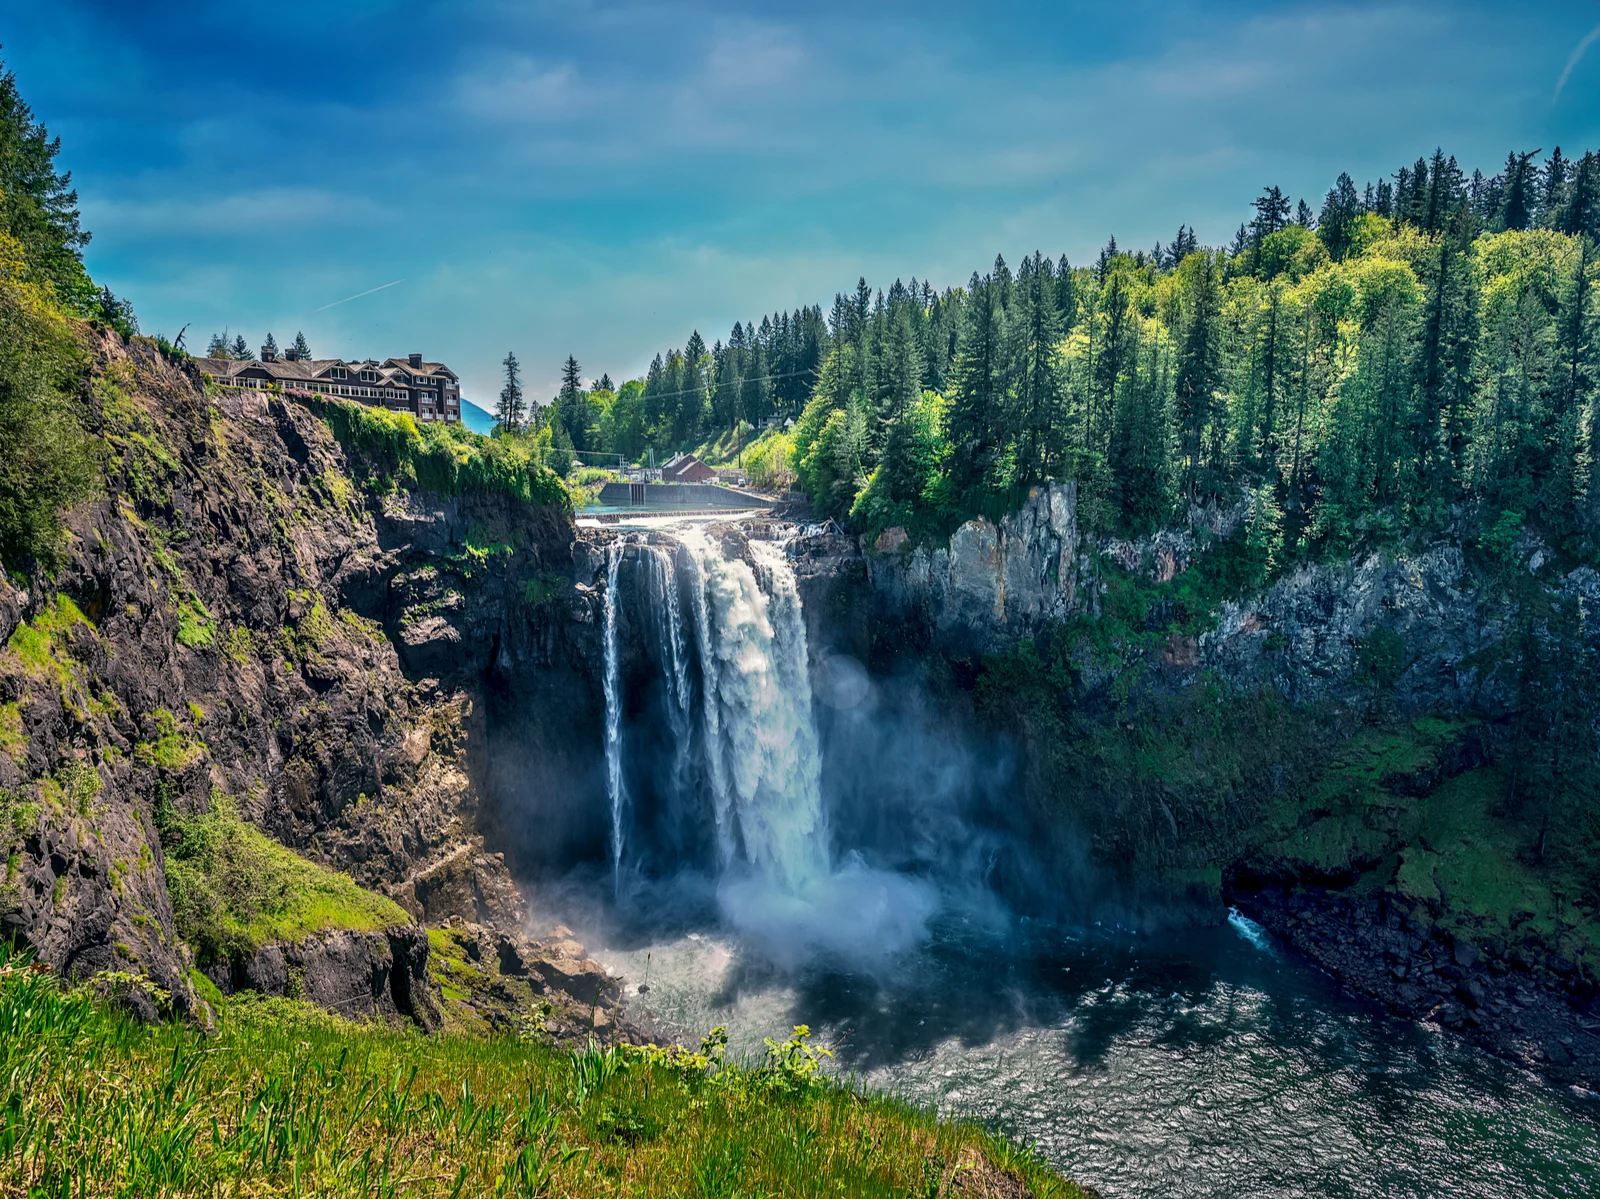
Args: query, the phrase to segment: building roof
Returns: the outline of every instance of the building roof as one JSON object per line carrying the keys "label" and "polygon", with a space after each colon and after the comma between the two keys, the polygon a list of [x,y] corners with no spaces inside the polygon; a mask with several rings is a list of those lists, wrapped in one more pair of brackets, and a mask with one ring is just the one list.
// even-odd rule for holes
{"label": "building roof", "polygon": [[254,359],[210,358],[197,359],[200,370],[221,378],[233,378],[253,369],[279,380],[313,382],[331,379],[331,368],[342,367],[351,373],[351,381],[359,385],[361,371],[376,372],[379,383],[409,383],[408,379],[399,377],[417,374],[443,374],[454,380],[459,378],[443,363],[424,363],[414,368],[404,359],[390,358],[381,363],[373,359],[363,360],[322,359],[302,360],[276,359],[270,362]]}

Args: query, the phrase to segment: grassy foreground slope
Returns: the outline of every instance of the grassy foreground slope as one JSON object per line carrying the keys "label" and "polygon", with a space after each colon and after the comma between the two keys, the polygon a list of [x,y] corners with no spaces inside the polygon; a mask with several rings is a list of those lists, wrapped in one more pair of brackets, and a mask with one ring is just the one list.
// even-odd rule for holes
{"label": "grassy foreground slope", "polygon": [[894,1100],[859,1096],[817,1074],[817,1054],[802,1036],[774,1049],[761,1066],[722,1065],[715,1041],[696,1053],[633,1048],[571,1052],[515,1037],[423,1036],[411,1030],[349,1023],[303,1004],[282,1000],[233,1001],[222,1011],[214,1037],[185,1025],[141,1026],[102,997],[119,981],[101,976],[98,993],[64,990],[52,976],[13,962],[0,967],[0,1191],[6,1194],[269,1195],[1082,1195],[1044,1166],[971,1125],[942,1122]]}

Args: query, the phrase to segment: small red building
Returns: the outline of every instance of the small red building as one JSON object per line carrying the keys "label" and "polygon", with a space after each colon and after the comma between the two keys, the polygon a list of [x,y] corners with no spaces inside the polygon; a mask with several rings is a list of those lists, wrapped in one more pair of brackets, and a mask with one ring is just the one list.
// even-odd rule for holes
{"label": "small red building", "polygon": [[660,468],[662,481],[666,483],[698,483],[715,481],[717,477],[715,470],[708,466],[696,457],[687,453],[676,455]]}

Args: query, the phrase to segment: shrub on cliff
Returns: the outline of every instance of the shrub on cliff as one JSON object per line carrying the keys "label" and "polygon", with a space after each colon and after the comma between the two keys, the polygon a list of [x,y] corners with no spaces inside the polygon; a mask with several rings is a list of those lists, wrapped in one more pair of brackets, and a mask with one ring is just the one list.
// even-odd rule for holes
{"label": "shrub on cliff", "polygon": [[306,860],[243,821],[232,798],[217,794],[206,813],[191,817],[181,816],[164,796],[158,798],[155,818],[165,852],[167,886],[180,936],[195,947],[202,962],[251,953],[260,945],[272,941],[292,941],[323,929],[371,930],[408,922],[408,916],[392,901],[363,889],[346,875]]}
{"label": "shrub on cliff", "polygon": [[0,230],[0,559],[14,569],[35,560],[51,566],[60,548],[60,511],[90,494],[95,476],[93,450],[63,389],[78,355],[73,326],[58,305],[52,285],[33,276],[21,243]]}
{"label": "shrub on cliff", "polygon": [[540,462],[536,451],[517,438],[492,438],[474,434],[458,424],[429,423],[419,426],[409,413],[396,413],[351,402],[314,397],[311,403],[326,420],[357,473],[380,485],[420,489],[452,496],[496,491],[526,503],[572,511],[572,498],[559,476]]}

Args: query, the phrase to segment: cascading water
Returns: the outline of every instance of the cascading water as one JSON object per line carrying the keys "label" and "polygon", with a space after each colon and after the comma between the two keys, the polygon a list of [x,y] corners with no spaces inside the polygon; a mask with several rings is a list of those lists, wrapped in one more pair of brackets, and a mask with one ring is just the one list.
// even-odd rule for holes
{"label": "cascading water", "polygon": [[[869,945],[875,953],[898,948],[919,936],[932,907],[931,889],[903,877],[870,870],[851,854],[836,868],[830,858],[802,603],[785,546],[755,539],[746,542],[747,556],[726,556],[717,540],[693,529],[676,533],[680,544],[613,543],[608,553],[606,616],[607,767],[613,826],[613,868],[621,878],[624,843],[649,835],[626,824],[647,819],[630,804],[621,728],[623,676],[616,633],[622,586],[650,607],[650,618],[634,622],[652,640],[673,748],[669,786],[634,775],[644,792],[669,793],[675,803],[697,810],[672,826],[714,830],[719,904],[731,923],[795,955],[820,942],[836,950]],[[693,659],[684,624],[693,620]]]}
{"label": "cascading water", "polygon": [[614,880],[620,879],[624,832],[623,825],[626,795],[622,761],[617,599],[619,570],[622,559],[623,544],[616,541],[607,550],[607,583],[604,601],[604,688],[606,721],[605,740],[608,797],[610,808],[610,844]]}
{"label": "cascading water", "polygon": [[707,757],[716,763],[725,790],[716,811],[720,844],[741,849],[744,865],[790,891],[826,871],[826,835],[821,810],[820,767],[807,671],[805,635],[793,575],[780,547],[751,541],[750,552],[762,566],[762,580],[746,561],[724,559],[719,548],[702,534],[685,537],[685,547],[696,566],[709,633],[700,658],[706,704],[715,706],[716,718],[704,741]]}

